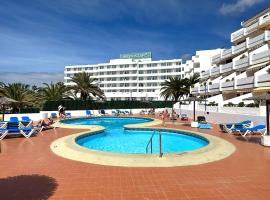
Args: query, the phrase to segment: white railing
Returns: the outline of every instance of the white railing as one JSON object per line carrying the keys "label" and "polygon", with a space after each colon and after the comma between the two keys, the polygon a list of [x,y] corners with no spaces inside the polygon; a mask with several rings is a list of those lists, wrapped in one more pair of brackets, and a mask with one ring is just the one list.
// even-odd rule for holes
{"label": "white railing", "polygon": [[269,41],[270,39],[270,31],[268,30],[266,31],[265,32],[265,41]]}
{"label": "white railing", "polygon": [[236,31],[231,34],[231,42],[233,42],[237,40],[242,38],[242,36],[243,38],[245,34],[245,30],[246,29],[242,28]]}
{"label": "white railing", "polygon": [[226,58],[231,56],[232,54],[232,48],[228,49],[225,49],[222,53],[222,58]]}
{"label": "white railing", "polygon": [[208,92],[208,86],[200,86],[200,92],[203,93],[204,92]]}
{"label": "white railing", "polygon": [[220,67],[218,66],[219,67],[215,67],[211,69],[211,75],[215,75],[220,73]]}
{"label": "white railing", "polygon": [[206,77],[210,75],[210,71],[208,70],[201,73],[202,78],[203,77]]}
{"label": "white railing", "polygon": [[250,76],[252,77],[248,77],[240,79],[237,80],[237,88],[241,89],[242,88],[250,88],[254,87],[254,76]]}
{"label": "white railing", "polygon": [[261,44],[264,43],[265,37],[265,33],[262,34],[248,40],[248,45],[247,43],[248,47],[248,48],[252,48],[253,47]]}
{"label": "white railing", "polygon": [[218,54],[212,57],[212,63],[215,64],[213,63],[218,63],[219,62],[221,58],[221,54]]}
{"label": "white railing", "polygon": [[194,93],[199,93],[199,87],[193,87],[195,88],[191,88],[191,92]]}
{"label": "white railing", "polygon": [[255,31],[259,25],[259,21],[255,22],[255,23],[251,25],[246,28],[246,33],[249,34]]}
{"label": "white railing", "polygon": [[246,42],[244,42],[240,44],[233,47],[233,53],[235,54],[245,51],[247,47],[246,44]]}
{"label": "white railing", "polygon": [[264,25],[265,23],[270,22],[270,13],[269,13],[261,17],[260,18],[259,23],[260,25]]}
{"label": "white railing", "polygon": [[257,54],[253,54],[251,58],[252,58],[251,61],[252,64],[255,64],[268,61],[270,60],[270,50],[266,50],[266,51],[261,52]]}
{"label": "white railing", "polygon": [[221,71],[222,73],[231,71],[233,68],[233,63],[232,62],[222,65],[221,66]]}
{"label": "white railing", "polygon": [[216,91],[220,91],[220,83],[214,83],[211,85],[209,85],[209,91],[212,92]]}
{"label": "white railing", "polygon": [[257,86],[260,87],[270,86],[270,74],[264,74],[257,77]]}
{"label": "white railing", "polygon": [[245,57],[245,58],[240,59],[236,61],[235,62],[235,69],[239,69],[244,68],[249,66],[249,57]]}
{"label": "white railing", "polygon": [[226,81],[228,82],[223,82],[222,85],[222,90],[232,90],[234,87],[234,81]]}

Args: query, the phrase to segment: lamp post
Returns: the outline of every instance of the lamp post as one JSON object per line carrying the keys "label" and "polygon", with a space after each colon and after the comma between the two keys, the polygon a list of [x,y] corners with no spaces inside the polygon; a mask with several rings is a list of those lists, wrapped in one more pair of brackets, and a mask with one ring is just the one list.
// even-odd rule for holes
{"label": "lamp post", "polygon": [[204,90],[205,94],[204,92],[205,100],[205,113],[206,111],[206,105],[207,107],[206,102],[206,85],[207,85],[205,80],[204,85],[205,86]]}

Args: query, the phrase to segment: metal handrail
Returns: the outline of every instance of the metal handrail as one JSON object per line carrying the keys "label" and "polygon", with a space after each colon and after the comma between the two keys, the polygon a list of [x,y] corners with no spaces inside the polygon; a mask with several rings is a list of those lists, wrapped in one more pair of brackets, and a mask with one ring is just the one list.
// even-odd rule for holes
{"label": "metal handrail", "polygon": [[146,153],[148,153],[148,148],[151,143],[151,155],[152,153],[152,141],[155,134],[155,130],[154,132],[151,136],[147,144],[146,149]]}

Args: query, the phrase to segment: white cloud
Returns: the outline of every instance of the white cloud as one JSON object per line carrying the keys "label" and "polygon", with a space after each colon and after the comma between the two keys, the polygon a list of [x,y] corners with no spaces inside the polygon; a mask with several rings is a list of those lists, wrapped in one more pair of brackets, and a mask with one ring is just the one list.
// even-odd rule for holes
{"label": "white cloud", "polygon": [[226,15],[233,15],[237,13],[237,12],[239,13],[243,12],[247,9],[251,7],[256,4],[263,2],[265,0],[237,0],[236,2],[231,4],[227,3],[223,3],[221,8],[219,10],[221,14]]}

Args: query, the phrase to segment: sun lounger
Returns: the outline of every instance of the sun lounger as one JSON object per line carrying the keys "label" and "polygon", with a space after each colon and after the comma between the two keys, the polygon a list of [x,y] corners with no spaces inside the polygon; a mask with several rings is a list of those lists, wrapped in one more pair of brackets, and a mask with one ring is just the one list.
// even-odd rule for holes
{"label": "sun lounger", "polygon": [[245,128],[246,127],[242,128],[237,128],[233,131],[238,132],[244,137],[248,134],[257,133],[262,134],[260,135],[265,135],[266,133],[266,126],[264,125],[257,125],[257,126]]}
{"label": "sun lounger", "polygon": [[68,113],[65,113],[65,117],[67,118],[71,118],[71,116],[72,116],[70,112],[66,112]]}
{"label": "sun lounger", "polygon": [[237,128],[247,128],[253,126],[253,122],[249,120],[247,120],[237,123],[221,124],[219,126],[222,131],[227,133],[231,133]]}
{"label": "sun lounger", "polygon": [[19,123],[17,122],[8,122],[8,124],[6,128],[0,128],[0,140],[1,140],[7,136],[10,135],[18,135],[22,134],[24,137],[29,138],[32,134],[36,133],[36,130],[32,128],[19,127]]}
{"label": "sun lounger", "polygon": [[86,110],[85,113],[86,111],[86,116],[89,117],[91,117],[93,115],[91,111],[92,110]]}
{"label": "sun lounger", "polygon": [[106,113],[104,109],[101,109],[99,113],[101,114],[99,115],[105,116],[110,114]]}
{"label": "sun lounger", "polygon": [[130,114],[130,112],[126,110],[123,112],[128,115]]}
{"label": "sun lounger", "polygon": [[57,113],[51,113],[51,118],[57,118]]}
{"label": "sun lounger", "polygon": [[187,114],[181,114],[181,120],[184,121],[188,121],[188,117]]}

